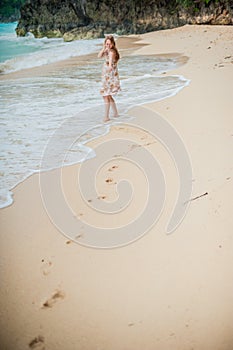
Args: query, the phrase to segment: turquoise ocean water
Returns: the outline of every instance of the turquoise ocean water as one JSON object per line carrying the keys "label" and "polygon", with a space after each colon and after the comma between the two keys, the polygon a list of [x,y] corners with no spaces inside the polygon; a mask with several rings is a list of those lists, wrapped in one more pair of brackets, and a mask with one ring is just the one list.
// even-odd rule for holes
{"label": "turquoise ocean water", "polygon": [[[41,67],[42,71],[47,64],[59,62],[69,58],[98,52],[103,41],[102,39],[89,40],[80,40],[69,43],[65,43],[62,39],[35,39],[31,34],[23,38],[17,38],[15,33],[16,23],[0,24],[0,76],[5,78],[0,80],[0,131],[1,143],[0,166],[0,208],[10,205],[13,201],[11,190],[19,183],[32,174],[39,171],[44,148],[50,136],[69,118],[77,116],[80,133],[84,135],[67,157],[66,165],[83,161],[87,154],[94,156],[86,145],[89,140],[107,133],[111,125],[102,124],[103,112],[102,100],[99,93],[101,76],[102,61],[97,59],[89,60],[86,64],[78,66],[63,66],[59,69],[51,69],[43,74],[37,75],[30,74],[16,79],[8,78],[8,73],[20,71],[28,68]],[[175,68],[178,64],[176,58],[167,58],[156,56],[132,56],[122,55],[119,65],[122,92],[117,96],[117,102],[120,107],[120,122],[127,121],[126,109],[134,105],[141,104],[167,98],[177,93],[189,83],[184,77],[165,74],[161,74]],[[88,117],[80,112],[89,108]]]}

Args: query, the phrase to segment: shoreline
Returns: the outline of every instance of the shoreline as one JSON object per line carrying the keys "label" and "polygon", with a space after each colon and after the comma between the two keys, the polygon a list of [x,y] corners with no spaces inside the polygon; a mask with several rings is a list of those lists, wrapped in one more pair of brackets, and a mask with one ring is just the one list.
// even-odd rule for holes
{"label": "shoreline", "polygon": [[[121,248],[104,250],[87,248],[74,242],[67,236],[62,234],[50,220],[42,203],[39,175],[35,174],[14,189],[15,204],[0,211],[1,221],[1,268],[2,282],[0,305],[3,314],[0,321],[2,343],[6,350],[32,348],[32,343],[39,349],[72,350],[76,348],[91,350],[98,347],[104,350],[134,349],[185,350],[189,348],[201,350],[228,350],[233,346],[232,329],[233,319],[232,296],[233,292],[232,273],[232,199],[229,195],[233,180],[232,168],[229,163],[233,141],[231,129],[233,125],[231,116],[233,107],[231,93],[233,53],[232,49],[233,27],[203,26],[186,26],[179,28],[140,35],[146,45],[135,51],[136,55],[177,52],[189,58],[186,64],[174,69],[174,74],[181,75],[190,80],[190,84],[175,96],[143,106],[143,111],[136,106],[128,112],[139,118],[150,113],[161,116],[181,137],[191,159],[193,171],[192,181],[193,191],[188,212],[179,227],[170,235],[165,235],[165,228],[176,199],[179,182],[173,161],[161,142],[150,134],[153,124],[144,128],[137,128],[120,123],[112,127],[109,133],[86,144],[94,149],[113,140],[124,140],[136,142],[139,146],[129,148],[127,152],[135,152],[135,157],[142,160],[141,149],[145,148],[158,160],[165,174],[167,193],[165,205],[158,220],[141,239]],[[85,203],[78,192],[77,180],[80,164],[62,168],[62,190],[72,213],[84,222],[91,223],[94,227],[126,225],[140,215],[149,194],[146,179],[137,167],[131,162],[116,157],[102,167],[96,183],[100,198],[86,197],[91,202]],[[92,204],[117,200],[116,183],[129,178],[133,186],[134,196],[128,207],[117,215],[101,214],[91,208]],[[46,173],[49,178],[50,190],[54,185],[55,171]],[[80,238],[86,232],[80,231]]]}
{"label": "shoreline", "polygon": [[[94,53],[88,54],[71,57],[67,59],[51,63],[35,67],[27,68],[19,70],[14,72],[5,73],[0,74],[0,81],[12,79],[16,79],[33,77],[42,76],[46,74],[56,73],[59,69],[63,69],[71,67],[78,67],[84,65],[88,62],[94,61],[97,57],[98,50]],[[150,45],[143,41],[142,35],[132,35],[128,36],[120,36],[117,40],[117,45],[119,45],[119,49],[122,57],[133,55],[135,51],[136,51],[142,47]],[[164,58],[179,58],[181,55],[180,62],[181,65],[187,62],[188,58],[177,52],[170,52],[168,53],[162,53],[152,54],[152,56],[158,56]]]}
{"label": "shoreline", "polygon": [[[68,59],[63,60],[43,65],[36,67],[28,68],[13,72],[6,73],[4,74],[0,74],[0,80],[16,79],[21,78],[27,78],[33,76],[42,76],[49,73],[54,72],[62,68],[68,68],[71,66],[78,66],[86,64],[87,61],[91,61],[97,58],[98,48],[97,51],[94,53],[83,55],[75,56]],[[139,48],[147,44],[140,44],[140,35],[131,36],[127,37],[124,36],[117,38],[120,43],[119,47],[123,54],[126,55]]]}

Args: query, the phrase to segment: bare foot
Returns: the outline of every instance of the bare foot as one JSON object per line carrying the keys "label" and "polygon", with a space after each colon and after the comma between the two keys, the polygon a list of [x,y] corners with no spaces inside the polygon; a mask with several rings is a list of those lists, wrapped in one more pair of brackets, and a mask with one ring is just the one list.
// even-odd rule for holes
{"label": "bare foot", "polygon": [[102,121],[105,123],[110,121],[110,118],[106,118]]}
{"label": "bare foot", "polygon": [[114,118],[118,118],[120,116],[118,115],[114,115]]}

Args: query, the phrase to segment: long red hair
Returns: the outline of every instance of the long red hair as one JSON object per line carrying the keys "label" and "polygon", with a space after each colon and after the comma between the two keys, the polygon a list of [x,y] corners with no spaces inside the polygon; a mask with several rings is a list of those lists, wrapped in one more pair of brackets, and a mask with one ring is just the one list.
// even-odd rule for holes
{"label": "long red hair", "polygon": [[116,47],[116,44],[113,36],[111,35],[107,35],[109,36],[106,36],[105,40],[105,44],[107,40],[110,40],[112,45],[111,51],[112,50],[113,50],[115,54],[115,58],[117,62],[120,58],[120,55]]}

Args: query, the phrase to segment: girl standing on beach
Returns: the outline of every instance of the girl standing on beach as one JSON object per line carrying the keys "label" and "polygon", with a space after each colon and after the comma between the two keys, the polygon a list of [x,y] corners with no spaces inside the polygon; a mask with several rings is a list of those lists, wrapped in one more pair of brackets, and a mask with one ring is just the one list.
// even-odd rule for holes
{"label": "girl standing on beach", "polygon": [[103,49],[99,52],[98,57],[100,58],[105,57],[105,62],[103,66],[102,73],[102,87],[100,92],[103,97],[105,105],[105,112],[104,123],[110,120],[109,116],[110,108],[111,107],[113,111],[113,116],[118,118],[118,111],[113,97],[120,89],[120,84],[117,65],[120,56],[115,43],[114,37],[110,35],[106,37],[103,45]]}

